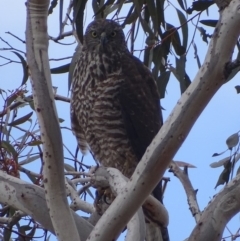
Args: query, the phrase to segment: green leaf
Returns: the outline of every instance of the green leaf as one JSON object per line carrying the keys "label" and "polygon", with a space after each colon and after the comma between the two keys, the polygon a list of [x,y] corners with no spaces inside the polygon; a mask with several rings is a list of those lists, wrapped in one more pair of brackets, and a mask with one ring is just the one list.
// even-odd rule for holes
{"label": "green leaf", "polygon": [[151,39],[155,37],[154,33],[151,28],[149,23],[149,19],[144,18],[143,19],[141,15],[143,6],[143,1],[135,0],[134,1],[135,7],[139,17],[139,20],[143,29],[143,30],[146,34],[147,32],[150,39],[151,37]]}
{"label": "green leaf", "polygon": [[231,172],[231,167],[232,165],[230,160],[229,162],[225,163],[224,169],[222,173],[220,175],[216,185],[215,188],[219,186],[220,185],[224,185],[222,184],[228,183],[230,174]]}
{"label": "green leaf", "polygon": [[[29,237],[34,237],[36,230],[36,226],[32,226],[34,227],[28,227],[32,230],[26,235]],[[29,241],[33,240],[31,239],[33,238],[29,238]]]}
{"label": "green leaf", "polygon": [[178,77],[178,81],[180,82],[180,86],[181,92],[182,93],[186,90],[186,86],[184,85],[185,69],[186,58],[182,57],[184,58],[179,57],[181,58],[175,58],[176,60],[176,73]]}
{"label": "green leaf", "polygon": [[181,26],[181,27],[183,38],[182,46],[186,49],[187,48],[188,38],[188,22],[185,16],[180,10],[176,8],[176,9],[178,16]]}
{"label": "green leaf", "polygon": [[210,6],[214,4],[214,1],[204,0],[200,0],[198,1],[194,1],[192,4],[192,9],[196,11],[203,11],[209,8]]}
{"label": "green leaf", "polygon": [[64,167],[66,171],[74,172],[75,170],[75,168],[70,165],[66,163],[64,163]]}
{"label": "green leaf", "polygon": [[171,39],[171,41],[175,51],[177,55],[181,56],[182,55],[186,52],[186,47],[185,49],[182,45],[181,47],[181,42],[180,37],[176,28],[172,25],[167,23],[166,26],[167,24],[167,29],[171,34],[170,33]]}
{"label": "green leaf", "polygon": [[185,9],[186,4],[185,3],[185,7],[182,0],[177,0],[180,6],[184,11]]}
{"label": "green leaf", "polygon": [[13,102],[18,98],[18,94],[16,93],[14,93],[8,97],[6,101],[6,105],[9,106],[10,106],[12,102]]}
{"label": "green leaf", "polygon": [[51,1],[50,6],[48,10],[48,15],[52,14],[53,13],[53,9],[57,6],[58,2],[59,1]]}
{"label": "green leaf", "polygon": [[206,30],[205,29],[201,27],[197,27],[197,28],[200,32],[202,37],[202,40],[208,44],[208,37],[210,37],[206,32]]}
{"label": "green leaf", "polygon": [[23,70],[23,77],[22,81],[21,86],[25,84],[27,82],[28,78],[28,68],[27,64],[25,60],[22,56],[23,55],[21,55],[17,52],[16,51],[12,51],[14,54],[18,56],[22,64]]}
{"label": "green leaf", "polygon": [[239,142],[239,137],[238,133],[234,133],[234,134],[228,137],[226,141],[226,143],[229,149],[232,150],[232,148],[236,146]]}
{"label": "green leaf", "polygon": [[207,26],[214,27],[216,27],[218,20],[200,20],[199,22]]}
{"label": "green leaf", "polygon": [[223,154],[228,150],[226,150],[220,153],[215,153],[211,156],[214,157],[215,157]]}
{"label": "green leaf", "polygon": [[62,20],[63,14],[63,4],[64,0],[60,0],[59,3],[59,30],[60,34],[62,30],[62,26],[63,22]]}
{"label": "green leaf", "polygon": [[154,33],[157,33],[158,28],[160,24],[158,22],[158,15],[162,14],[161,13],[157,13],[157,9],[155,5],[155,1],[150,0],[146,0],[146,7],[147,7],[151,17],[153,26]]}
{"label": "green leaf", "polygon": [[104,11],[108,9],[107,8],[114,6],[113,4],[115,0],[107,0],[106,3],[104,3],[102,7],[98,8],[97,6],[98,9],[96,9],[95,15],[96,17],[99,13],[100,14],[104,16],[107,16],[108,15],[107,11]]}
{"label": "green leaf", "polygon": [[13,146],[8,142],[3,140],[3,141],[0,142],[0,146],[6,150],[9,154],[11,154],[14,159],[17,158],[18,154],[15,150]]}
{"label": "green leaf", "polygon": [[171,72],[169,71],[168,71],[161,73],[161,74],[157,79],[157,85],[161,100],[162,99],[165,97],[166,90],[166,87],[169,81]]}
{"label": "green leaf", "polygon": [[83,43],[83,22],[85,15],[84,13],[86,9],[85,8],[87,0],[83,0],[79,1],[74,1],[73,10],[73,22],[75,23],[77,35],[81,43]]}
{"label": "green leaf", "polygon": [[10,126],[14,126],[24,123],[29,120],[33,113],[34,112],[30,112],[30,113],[20,118],[19,118],[8,124]]}
{"label": "green leaf", "polygon": [[210,167],[215,168],[222,166],[226,165],[224,164],[230,161],[231,159],[231,157],[227,157],[225,158],[224,158],[216,162],[211,163],[210,166]]}
{"label": "green leaf", "polygon": [[28,164],[40,158],[40,155],[38,154],[30,157],[28,155],[27,158],[23,160],[19,161],[19,165],[23,165]]}
{"label": "green leaf", "polygon": [[240,92],[240,86],[238,85],[236,86],[235,87],[235,88],[237,92],[238,95]]}
{"label": "green leaf", "polygon": [[165,26],[165,22],[164,9],[164,4],[165,0],[156,0],[157,15],[158,21],[158,31],[161,27],[162,26],[160,25]]}
{"label": "green leaf", "polygon": [[30,142],[29,141],[28,146],[35,146],[43,144],[44,143],[40,140],[35,140]]}
{"label": "green leaf", "polygon": [[58,118],[60,124],[61,123],[65,121],[65,120],[61,118]]}
{"label": "green leaf", "polygon": [[201,66],[201,64],[200,59],[199,59],[197,47],[195,43],[193,41],[192,45],[193,43],[194,53],[194,58],[196,58],[198,66],[199,70]]}
{"label": "green leaf", "polygon": [[178,77],[178,81],[179,79],[180,85],[181,93],[184,93],[186,89],[187,89],[191,82],[188,76],[185,71],[186,56],[182,56],[178,59],[177,57],[176,59],[176,74]]}
{"label": "green leaf", "polygon": [[31,229],[33,228],[28,225],[24,225],[19,228],[24,231],[33,230]]}

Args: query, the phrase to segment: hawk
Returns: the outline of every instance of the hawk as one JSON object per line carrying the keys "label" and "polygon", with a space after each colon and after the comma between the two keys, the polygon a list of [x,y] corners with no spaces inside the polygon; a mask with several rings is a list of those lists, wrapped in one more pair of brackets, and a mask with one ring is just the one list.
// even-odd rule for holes
{"label": "hawk", "polygon": [[[71,122],[73,132],[77,139],[79,148],[84,155],[89,149],[96,160],[105,167],[114,167],[121,171],[125,176],[130,177],[133,173],[138,163],[153,139],[158,132],[163,123],[158,91],[155,81],[149,69],[137,58],[130,53],[127,46],[122,28],[119,24],[112,20],[98,19],[90,23],[85,31],[83,46],[73,74],[71,104]],[[158,185],[152,194],[159,200],[161,200],[161,187]]]}

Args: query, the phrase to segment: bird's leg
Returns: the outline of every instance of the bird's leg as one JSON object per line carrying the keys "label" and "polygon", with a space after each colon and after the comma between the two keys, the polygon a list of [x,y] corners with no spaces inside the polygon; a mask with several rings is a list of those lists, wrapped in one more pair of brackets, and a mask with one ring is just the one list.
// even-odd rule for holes
{"label": "bird's leg", "polygon": [[110,188],[109,187],[105,188],[101,187],[102,188],[97,188],[96,192],[96,196],[94,201],[94,205],[99,215],[101,215],[103,214],[102,205],[105,204],[110,205],[114,199],[115,197],[112,193]]}

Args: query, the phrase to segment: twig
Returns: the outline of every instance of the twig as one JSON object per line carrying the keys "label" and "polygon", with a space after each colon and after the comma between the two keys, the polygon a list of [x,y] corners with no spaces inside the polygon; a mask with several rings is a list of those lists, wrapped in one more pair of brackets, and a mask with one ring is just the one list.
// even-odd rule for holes
{"label": "twig", "polygon": [[19,165],[19,170],[24,173],[26,174],[30,174],[31,175],[39,178],[42,177],[42,174],[39,174],[31,171]]}
{"label": "twig", "polygon": [[0,56],[0,57],[4,59],[9,61],[9,63],[22,63],[20,61],[16,61],[5,57],[1,55]]}
{"label": "twig", "polygon": [[196,195],[197,191],[193,189],[193,187],[189,178],[187,174],[187,168],[183,170],[180,169],[177,164],[173,161],[172,161],[170,165],[170,169],[174,174],[179,179],[183,186],[186,193],[190,211],[195,219],[196,223],[198,222],[201,216],[201,212],[197,201]]}
{"label": "twig", "polygon": [[63,174],[68,175],[81,175],[91,177],[94,175],[92,174],[91,174],[84,172],[78,172],[72,171],[68,171]]}
{"label": "twig", "polygon": [[[25,102],[19,101],[17,102],[16,102],[9,106],[3,109],[4,110],[0,112],[0,117],[2,117],[6,114],[8,109],[13,110],[18,107]],[[65,97],[60,95],[55,95],[54,98],[56,100],[61,100],[61,101],[70,103],[70,98]],[[28,98],[26,99],[32,99],[32,95],[29,96],[24,99]],[[25,101],[28,102],[30,101]]]}
{"label": "twig", "polygon": [[66,188],[70,197],[70,198],[72,202],[70,205],[70,208],[75,211],[80,210],[87,213],[93,213],[95,209],[94,206],[86,202],[81,199],[80,198],[76,190],[69,184],[70,180],[66,180],[65,182]]}
{"label": "twig", "polygon": [[86,165],[83,163],[77,160],[74,156],[69,149],[68,147],[67,149],[67,146],[63,144],[64,147],[73,158],[75,163],[76,161],[80,166],[84,166],[84,167],[89,169],[91,166],[87,165]]}
{"label": "twig", "polygon": [[73,6],[73,0],[71,0],[69,3],[69,5],[67,9],[66,15],[61,27],[62,27],[59,35],[63,35],[62,34],[64,31],[64,29],[66,25],[68,20],[69,20],[69,16],[72,10]]}
{"label": "twig", "polygon": [[[65,37],[72,36],[73,35],[73,31],[67,31],[69,32],[65,32],[60,35],[57,37],[55,37],[49,36],[49,39],[55,42],[59,43],[58,41],[65,38]],[[69,44],[63,44],[65,45],[71,45]],[[64,43],[61,43],[62,44]]]}
{"label": "twig", "polygon": [[60,61],[68,59],[71,59],[73,57],[71,56],[67,57],[65,57],[56,59],[52,58],[48,60],[50,61]]}
{"label": "twig", "polygon": [[0,40],[6,44],[6,45],[10,47],[8,48],[0,48],[0,50],[13,50],[23,53],[25,56],[26,53],[20,50],[13,47],[6,41],[4,39],[0,37]]}
{"label": "twig", "polygon": [[11,35],[12,36],[24,44],[27,43],[25,41],[15,35],[8,31],[9,32],[4,32],[7,34]]}
{"label": "twig", "polygon": [[54,97],[55,100],[61,100],[61,101],[70,103],[70,98],[69,98],[59,95],[56,94]]}

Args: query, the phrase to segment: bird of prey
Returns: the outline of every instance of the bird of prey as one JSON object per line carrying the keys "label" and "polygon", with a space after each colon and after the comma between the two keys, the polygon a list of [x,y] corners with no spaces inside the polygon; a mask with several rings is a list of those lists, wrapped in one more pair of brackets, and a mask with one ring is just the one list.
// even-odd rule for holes
{"label": "bird of prey", "polygon": [[[119,169],[126,177],[131,177],[138,163],[141,159],[145,151],[159,130],[163,123],[158,91],[155,81],[149,69],[137,58],[130,53],[127,47],[124,33],[121,26],[113,20],[99,19],[90,23],[87,28],[84,37],[82,49],[74,70],[72,82],[71,111],[71,122],[73,132],[77,139],[79,148],[84,155],[89,149],[95,160],[105,167],[113,167]],[[159,200],[161,200],[161,188],[158,184],[152,194]]]}

